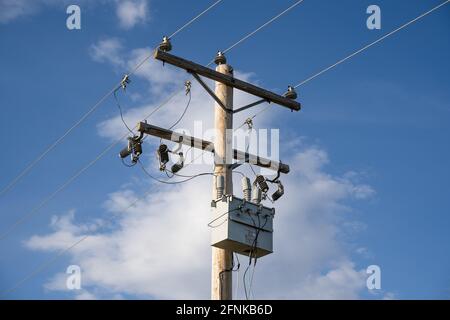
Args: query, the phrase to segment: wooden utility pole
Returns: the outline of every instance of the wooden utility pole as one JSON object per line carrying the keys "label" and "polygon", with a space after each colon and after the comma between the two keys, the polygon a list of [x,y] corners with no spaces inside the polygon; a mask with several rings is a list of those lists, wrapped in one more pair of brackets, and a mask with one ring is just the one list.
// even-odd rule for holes
{"label": "wooden utility pole", "polygon": [[[233,116],[232,111],[233,107],[233,88],[228,86],[221,82],[215,81],[215,94],[221,101],[224,106],[232,112],[227,112],[216,101],[215,106],[215,139],[214,143],[215,157],[215,163],[214,170],[215,176],[213,180],[213,199],[217,198],[216,178],[220,176],[224,176],[224,195],[233,195],[232,172],[228,167],[229,159],[232,152],[232,136],[230,133],[233,127]],[[212,247],[212,251],[211,296],[212,300],[232,300],[232,266],[233,252],[228,250]],[[232,67],[226,64],[219,64],[215,70],[219,72],[228,75],[232,75]]]}
{"label": "wooden utility pole", "polygon": [[[141,153],[140,145],[142,136],[146,134],[204,150],[214,154],[214,176],[212,192],[214,201],[224,195],[233,196],[232,171],[243,163],[249,162],[257,166],[271,169],[277,171],[278,175],[282,173],[287,174],[290,168],[287,164],[263,158],[244,151],[233,149],[233,115],[263,103],[271,103],[280,105],[294,111],[299,111],[302,105],[294,100],[298,97],[293,87],[288,87],[288,91],[282,96],[233,77],[232,67],[226,64],[226,60],[222,53],[218,52],[215,61],[217,65],[216,70],[211,69],[168,53],[172,47],[166,38],[154,54],[155,59],[174,66],[184,69],[194,77],[205,90],[215,100],[215,141],[211,142],[178,133],[143,122],[138,124],[138,130],[142,135],[134,142],[139,148],[133,145],[127,147],[121,154],[122,158],[132,155],[133,159],[137,159]],[[230,248],[223,249],[213,245],[212,250],[211,295],[212,300],[232,300],[232,282],[233,252]],[[234,88],[258,97],[258,101],[233,109],[233,92]],[[205,77],[215,82],[215,92],[200,78]],[[217,179],[220,183],[220,193],[217,187]],[[233,163],[233,159],[238,161]]]}

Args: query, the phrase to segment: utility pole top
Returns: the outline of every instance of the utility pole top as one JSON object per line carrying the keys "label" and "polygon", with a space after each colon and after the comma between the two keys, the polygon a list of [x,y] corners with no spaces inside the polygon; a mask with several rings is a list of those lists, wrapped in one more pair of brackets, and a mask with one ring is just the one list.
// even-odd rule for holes
{"label": "utility pole top", "polygon": [[[285,96],[279,95],[244,81],[237,79],[231,74],[225,74],[198,64],[173,55],[158,49],[156,49],[154,55],[155,59],[162,61],[163,63],[167,63],[186,70],[188,72],[194,75],[203,76],[210,79],[224,84],[230,87],[235,88],[261,98],[268,102],[274,103],[285,107],[294,111],[299,111],[302,105],[298,102]],[[224,55],[219,52],[215,59],[216,64],[220,65],[226,62]]]}
{"label": "utility pole top", "polygon": [[215,64],[218,65],[222,64],[226,64],[227,61],[225,55],[220,51],[218,51],[214,60]]}

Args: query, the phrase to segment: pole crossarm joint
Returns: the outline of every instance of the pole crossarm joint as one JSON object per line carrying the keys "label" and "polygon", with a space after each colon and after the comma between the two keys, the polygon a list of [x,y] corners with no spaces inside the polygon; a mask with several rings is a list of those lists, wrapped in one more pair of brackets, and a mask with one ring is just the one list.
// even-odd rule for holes
{"label": "pole crossarm joint", "polygon": [[219,98],[200,77],[197,73],[193,72],[190,72],[193,76],[207,92],[210,96],[214,97],[213,98],[224,111],[228,113],[233,113],[233,111],[227,108]]}
{"label": "pole crossarm joint", "polygon": [[237,79],[233,75],[224,74],[198,64],[157,49],[154,54],[154,58],[161,61],[175,66],[184,69],[195,76],[194,74],[203,76],[212,80],[220,82],[226,85],[259,97],[265,100],[285,107],[291,110],[298,111],[301,109],[300,103],[292,99],[277,94],[256,86],[247,82]]}
{"label": "pole crossarm joint", "polygon": [[260,104],[266,102],[270,103],[270,101],[266,99],[261,99],[254,102],[244,106],[237,109],[233,110],[233,114],[236,113],[240,112],[255,106]]}

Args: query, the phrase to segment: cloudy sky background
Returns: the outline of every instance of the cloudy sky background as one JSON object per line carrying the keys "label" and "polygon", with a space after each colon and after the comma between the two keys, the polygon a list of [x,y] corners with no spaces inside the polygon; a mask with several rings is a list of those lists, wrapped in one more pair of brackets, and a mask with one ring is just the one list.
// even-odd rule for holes
{"label": "cloudy sky background", "polygon": [[[287,193],[276,204],[274,253],[257,261],[251,293],[253,298],[335,298],[339,299],[448,298],[450,294],[448,217],[450,182],[448,139],[450,126],[448,38],[450,11],[448,6],[346,63],[298,89],[304,109],[296,114],[275,106],[255,119],[255,128],[280,128],[280,158],[291,165],[291,173],[282,179]],[[125,168],[116,157],[120,144],[33,217],[0,242],[0,290],[6,290],[59,252],[89,234],[87,238],[46,269],[4,297],[9,298],[99,298],[209,298],[210,271],[209,223],[211,179],[207,175],[177,186],[161,185],[149,179],[137,168]],[[82,13],[82,30],[69,32],[65,26],[67,1],[0,1],[1,58],[3,66],[1,135],[6,154],[1,159],[1,181],[3,186],[70,125],[161,40],[210,4],[207,0],[190,3],[179,1],[79,1]],[[365,25],[367,2],[346,0],[337,4],[332,1],[307,1],[226,55],[239,77],[281,93],[289,85],[302,80],[435,5],[438,1],[378,1],[382,11],[382,31],[369,31]],[[125,131],[112,97],[0,201],[2,232],[17,220]],[[293,1],[242,2],[227,0],[173,39],[174,53],[203,64],[209,63],[216,51],[227,47],[288,6]],[[182,88],[188,74],[150,59],[134,76],[126,92],[118,93],[128,123],[135,124],[174,92],[181,91],[148,121],[167,128],[179,117],[187,101]],[[212,126],[213,115],[212,100],[197,83],[193,83],[190,109],[177,128],[194,132],[194,122],[201,121],[205,130]],[[66,290],[66,268],[73,263],[82,268],[82,291]],[[366,287],[366,268],[373,263],[382,269],[382,290],[369,291]],[[142,160],[153,175],[158,175],[154,153],[159,139],[147,138]],[[235,297],[243,298],[243,273],[248,259],[241,257],[241,271],[234,276]],[[211,171],[210,164],[193,165],[183,171],[187,174]],[[252,97],[235,91],[235,107],[252,101]],[[234,118],[237,126],[262,107],[257,107]],[[240,196],[240,175],[235,175],[235,193]],[[146,194],[133,208],[129,204]],[[252,178],[248,166],[241,170]]]}

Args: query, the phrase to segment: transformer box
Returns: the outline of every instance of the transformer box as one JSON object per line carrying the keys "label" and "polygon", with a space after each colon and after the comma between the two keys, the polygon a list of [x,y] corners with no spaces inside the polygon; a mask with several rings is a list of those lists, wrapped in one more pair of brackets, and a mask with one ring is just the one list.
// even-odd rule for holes
{"label": "transformer box", "polygon": [[213,218],[209,225],[212,229],[211,236],[211,245],[220,248],[229,250],[247,256],[252,252],[252,256],[258,258],[273,252],[273,220],[275,213],[275,209],[267,207],[244,200],[233,196],[224,196],[220,199],[212,201]]}

